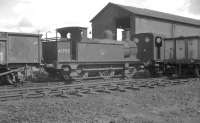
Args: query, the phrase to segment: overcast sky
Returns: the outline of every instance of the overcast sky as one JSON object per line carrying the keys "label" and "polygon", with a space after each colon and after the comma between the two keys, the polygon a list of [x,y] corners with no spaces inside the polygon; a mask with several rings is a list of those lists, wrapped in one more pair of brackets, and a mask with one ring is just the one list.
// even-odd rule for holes
{"label": "overcast sky", "polygon": [[68,26],[82,26],[89,27],[90,25],[89,21],[106,5],[110,2],[119,4],[132,6],[160,11],[188,17],[198,19],[200,19],[200,0],[0,0],[0,31],[6,31],[29,32],[33,32],[35,33],[39,31],[42,32],[46,32],[54,29],[59,27]]}

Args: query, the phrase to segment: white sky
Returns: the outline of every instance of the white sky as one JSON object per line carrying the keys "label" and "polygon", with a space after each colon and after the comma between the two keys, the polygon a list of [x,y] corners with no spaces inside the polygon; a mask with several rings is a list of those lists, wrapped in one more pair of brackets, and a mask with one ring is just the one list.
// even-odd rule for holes
{"label": "white sky", "polygon": [[40,32],[44,34],[45,32],[54,30],[55,28],[67,26],[81,26],[90,27],[89,21],[105,6],[110,2],[119,4],[132,6],[149,9],[175,14],[192,18],[200,19],[200,0],[0,0],[0,31],[6,31],[27,32],[31,32],[36,33]]}

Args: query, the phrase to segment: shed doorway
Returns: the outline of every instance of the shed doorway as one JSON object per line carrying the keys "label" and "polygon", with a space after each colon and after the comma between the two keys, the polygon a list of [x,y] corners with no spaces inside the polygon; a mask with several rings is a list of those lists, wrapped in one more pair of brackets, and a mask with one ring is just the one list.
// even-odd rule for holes
{"label": "shed doorway", "polygon": [[[130,17],[124,17],[116,19],[116,39],[119,41],[123,41],[123,40],[128,38],[126,34],[128,34],[125,32],[129,32],[130,34]],[[130,37],[129,38],[130,40]]]}

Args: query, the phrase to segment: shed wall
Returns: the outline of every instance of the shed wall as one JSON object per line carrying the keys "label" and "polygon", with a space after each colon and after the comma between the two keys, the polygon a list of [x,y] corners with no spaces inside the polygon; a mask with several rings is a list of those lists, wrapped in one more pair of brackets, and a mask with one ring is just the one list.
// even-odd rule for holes
{"label": "shed wall", "polygon": [[172,35],[172,25],[171,23],[163,22],[158,20],[150,19],[146,18],[136,17],[135,24],[136,22],[135,27],[135,32],[136,34],[141,33],[150,33],[150,32],[152,33],[166,35],[164,36],[171,37]]}
{"label": "shed wall", "polygon": [[189,26],[181,24],[175,24],[174,29],[174,37],[187,36],[200,36],[200,28],[195,27],[193,26]]}

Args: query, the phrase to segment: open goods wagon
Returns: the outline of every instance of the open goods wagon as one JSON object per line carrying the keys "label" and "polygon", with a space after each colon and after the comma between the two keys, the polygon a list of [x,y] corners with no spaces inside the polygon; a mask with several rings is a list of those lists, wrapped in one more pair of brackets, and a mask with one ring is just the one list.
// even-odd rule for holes
{"label": "open goods wagon", "polygon": [[[154,34],[150,33],[144,33],[140,34],[137,34],[133,36],[134,40],[136,40],[138,48],[138,57],[141,57],[152,74],[156,75],[160,74],[180,76],[191,76],[191,75],[195,76],[199,76],[200,68],[200,37],[198,36],[177,37],[171,38],[166,38],[163,36],[158,36]],[[155,39],[152,41],[148,39],[153,39],[151,38]]]}
{"label": "open goods wagon", "polygon": [[24,33],[3,32],[0,32],[0,82],[3,83],[7,83],[5,82],[11,83],[19,81],[20,78],[23,79],[25,74],[28,74],[29,69],[31,69],[31,66],[36,66],[40,64],[41,62],[41,43],[40,38],[41,40],[41,35],[36,34]]}
{"label": "open goods wagon", "polygon": [[166,38],[162,41],[164,41],[164,52],[165,50],[163,61],[164,65],[165,73],[172,74],[174,74],[184,76],[191,75],[198,76],[199,78],[200,66],[200,37],[198,36],[190,36],[186,37],[182,37],[170,38]]}

